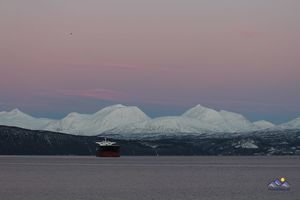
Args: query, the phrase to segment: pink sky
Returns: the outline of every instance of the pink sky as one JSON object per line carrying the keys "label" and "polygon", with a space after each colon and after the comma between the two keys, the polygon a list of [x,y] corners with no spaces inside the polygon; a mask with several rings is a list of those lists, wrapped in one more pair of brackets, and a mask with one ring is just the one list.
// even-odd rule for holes
{"label": "pink sky", "polygon": [[[245,1],[235,0],[216,2],[208,0],[202,1],[185,1],[163,0],[146,1],[130,0],[126,1],[66,0],[32,1],[2,0],[0,5],[0,110],[18,107],[32,113],[58,113],[78,109],[78,105],[66,109],[65,100],[80,101],[81,110],[87,112],[105,105],[101,100],[113,103],[135,104],[159,110],[168,104],[169,110],[183,110],[198,103],[213,107],[249,114],[255,118],[264,115],[276,121],[279,115],[284,115],[290,118],[300,115],[300,93],[298,88],[300,84],[300,1],[260,0]],[[94,108],[88,105],[91,101],[100,101]]]}

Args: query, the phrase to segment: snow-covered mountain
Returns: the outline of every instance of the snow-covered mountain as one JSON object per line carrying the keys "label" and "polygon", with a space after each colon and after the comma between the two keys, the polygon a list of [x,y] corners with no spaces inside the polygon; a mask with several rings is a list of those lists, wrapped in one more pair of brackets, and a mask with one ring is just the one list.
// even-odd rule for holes
{"label": "snow-covered mountain", "polygon": [[222,110],[219,112],[229,126],[233,132],[249,131],[256,130],[256,126],[253,124],[247,119],[242,115],[237,113]]}
{"label": "snow-covered mountain", "polygon": [[29,129],[33,129],[31,130],[38,129],[44,129],[46,125],[52,121],[54,120],[43,118],[35,118],[26,114],[22,112],[18,109],[15,109],[9,112],[4,111],[0,112],[0,125],[14,126]]}
{"label": "snow-covered mountain", "polygon": [[300,129],[300,117],[299,117],[295,119],[286,123],[284,123],[278,126],[282,129]]}
{"label": "snow-covered mountain", "polygon": [[15,126],[28,129],[37,130],[45,130],[80,135],[117,134],[121,135],[138,134],[178,134],[191,133],[195,134],[210,133],[220,133],[248,132],[265,129],[300,129],[300,117],[286,123],[277,126],[269,122],[263,120],[252,123],[243,116],[239,114],[222,110],[218,111],[213,109],[198,105],[188,110],[180,116],[168,116],[151,119],[142,111],[138,107],[132,106],[126,106],[118,104],[104,108],[93,114],[82,114],[74,112],[70,113],[64,118],[60,120],[55,120],[43,118],[35,118],[16,109],[9,112],[0,112],[0,125]]}
{"label": "snow-covered mountain", "polygon": [[210,126],[209,124],[205,124],[197,120],[185,117],[179,116],[171,116],[169,117],[161,117],[143,121],[144,122],[140,122],[127,125],[118,127],[107,132],[109,134],[121,134],[125,135],[132,134],[166,134],[187,133],[209,133],[213,131],[211,130],[217,131],[219,130],[214,130],[214,127]]}
{"label": "snow-covered mountain", "polygon": [[222,131],[231,131],[230,127],[229,126],[221,115],[220,113],[215,110],[201,106],[199,103],[198,105],[186,111],[186,112],[181,116],[190,118],[195,119],[206,124],[209,124],[217,128],[218,130]]}
{"label": "snow-covered mountain", "polygon": [[239,114],[226,111],[222,110],[218,112],[218,111],[198,105],[186,111],[182,116],[161,117],[132,124],[118,127],[114,129],[108,131],[104,134],[119,134],[123,135],[134,134],[180,134],[188,133],[193,134],[211,133],[226,132],[244,132],[251,131],[259,129],[243,116]]}
{"label": "snow-covered mountain", "polygon": [[109,106],[91,115],[75,113],[71,113],[61,120],[59,121],[54,121],[48,124],[44,129],[47,130],[67,133],[79,135],[96,135],[117,127],[133,123],[144,121],[150,119],[147,115],[138,108],[134,106],[126,106],[118,104],[118,105]]}
{"label": "snow-covered mountain", "polygon": [[44,130],[48,130],[51,131],[68,133],[73,134],[80,134],[82,133],[84,135],[83,127],[88,127],[87,124],[89,121],[90,116],[85,114],[81,114],[74,112],[73,112],[69,114],[64,118],[60,120],[53,121],[47,124],[47,126],[45,126]]}
{"label": "snow-covered mountain", "polygon": [[243,116],[239,114],[222,110],[218,112],[216,110],[199,105],[198,105],[194,107],[185,112],[182,116],[194,119],[197,119],[199,122],[213,126],[215,129],[220,131],[227,132],[249,131],[251,131],[256,129],[258,128]]}
{"label": "snow-covered mountain", "polygon": [[276,125],[268,121],[264,120],[260,120],[260,121],[253,122],[254,125],[257,126],[258,129],[265,129],[274,128]]}

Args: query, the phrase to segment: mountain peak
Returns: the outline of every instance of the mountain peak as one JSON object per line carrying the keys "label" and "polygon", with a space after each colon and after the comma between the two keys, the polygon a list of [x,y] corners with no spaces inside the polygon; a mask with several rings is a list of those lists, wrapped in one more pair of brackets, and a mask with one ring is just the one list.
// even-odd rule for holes
{"label": "mountain peak", "polygon": [[114,110],[129,107],[121,104],[116,104],[114,105],[113,105],[105,107],[94,113],[94,115],[98,115],[101,114],[105,112],[110,112]]}
{"label": "mountain peak", "polygon": [[200,104],[197,104],[197,105],[190,109],[194,109],[192,108],[196,109],[211,109]]}
{"label": "mountain peak", "polygon": [[256,123],[267,123],[265,124],[269,123],[267,124],[273,124],[274,126],[274,124],[268,121],[264,120],[261,120],[253,122]]}
{"label": "mountain peak", "polygon": [[12,110],[11,109],[10,113],[20,113],[21,111],[17,108],[16,108]]}
{"label": "mountain peak", "polygon": [[134,106],[125,106],[121,104],[118,104],[106,107],[93,114],[80,114],[75,112],[71,113],[66,117],[59,121],[54,122],[50,124],[45,128],[46,130],[57,131],[74,134],[85,135],[97,135],[103,132],[120,126],[142,121],[150,119],[143,111],[141,111],[138,107]]}
{"label": "mountain peak", "polygon": [[23,112],[16,108],[8,112],[1,112],[0,119],[0,125],[13,126],[29,129],[36,129],[41,130],[52,120],[43,118],[35,118]]}
{"label": "mountain peak", "polygon": [[266,129],[271,128],[275,126],[274,124],[268,121],[264,120],[262,120],[258,121],[252,123],[260,129]]}
{"label": "mountain peak", "polygon": [[195,106],[186,111],[183,115],[183,116],[187,116],[190,117],[188,116],[199,115],[201,113],[217,113],[217,111],[213,109],[206,107],[203,106],[199,104]]}
{"label": "mountain peak", "polygon": [[298,117],[288,122],[284,123],[280,125],[278,125],[282,128],[287,128],[296,129],[300,129],[300,117]]}
{"label": "mountain peak", "polygon": [[65,118],[74,118],[79,116],[82,115],[76,112],[72,112],[68,114]]}
{"label": "mountain peak", "polygon": [[226,132],[252,130],[255,126],[243,116],[240,114],[223,110],[219,111],[219,112],[213,109],[204,107],[199,104],[198,105],[192,108],[185,112],[182,116],[188,117],[191,118],[196,119],[206,124],[208,124],[215,127],[216,130],[221,130]]}
{"label": "mountain peak", "polygon": [[9,112],[7,112],[8,114],[13,115],[28,115],[24,113],[17,108],[14,109]]}
{"label": "mountain peak", "polygon": [[116,105],[108,106],[109,107],[114,108],[118,108],[129,107],[122,104],[114,104]]}

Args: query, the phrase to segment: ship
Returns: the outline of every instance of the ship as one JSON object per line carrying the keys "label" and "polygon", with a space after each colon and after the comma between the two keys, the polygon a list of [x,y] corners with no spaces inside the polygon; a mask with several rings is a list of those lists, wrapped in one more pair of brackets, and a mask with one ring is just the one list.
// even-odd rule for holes
{"label": "ship", "polygon": [[120,157],[120,146],[114,142],[109,141],[105,139],[105,140],[100,142],[96,142],[96,156],[99,157]]}

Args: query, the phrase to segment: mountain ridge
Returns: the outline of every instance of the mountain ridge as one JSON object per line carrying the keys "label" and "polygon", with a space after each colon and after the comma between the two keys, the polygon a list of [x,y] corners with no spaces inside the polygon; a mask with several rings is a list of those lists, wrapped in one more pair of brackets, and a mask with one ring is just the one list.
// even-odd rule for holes
{"label": "mountain ridge", "polygon": [[35,118],[23,112],[18,109],[14,109],[8,112],[4,111],[0,112],[0,125],[14,126],[34,130],[46,130],[71,134],[78,135],[86,135],[88,136],[106,134],[123,134],[125,135],[142,133],[153,134],[151,133],[170,134],[190,133],[199,134],[222,133],[228,132],[231,133],[239,133],[267,129],[300,129],[300,117],[283,124],[275,125],[270,122],[264,120],[252,122],[242,115],[237,113],[223,110],[218,111],[211,108],[205,107],[199,104],[189,109],[181,115],[177,116],[168,116],[151,118],[136,106],[127,106],[120,104],[110,106],[106,107],[92,114],[83,114],[75,112],[71,112],[65,117],[59,120],[43,118]]}

